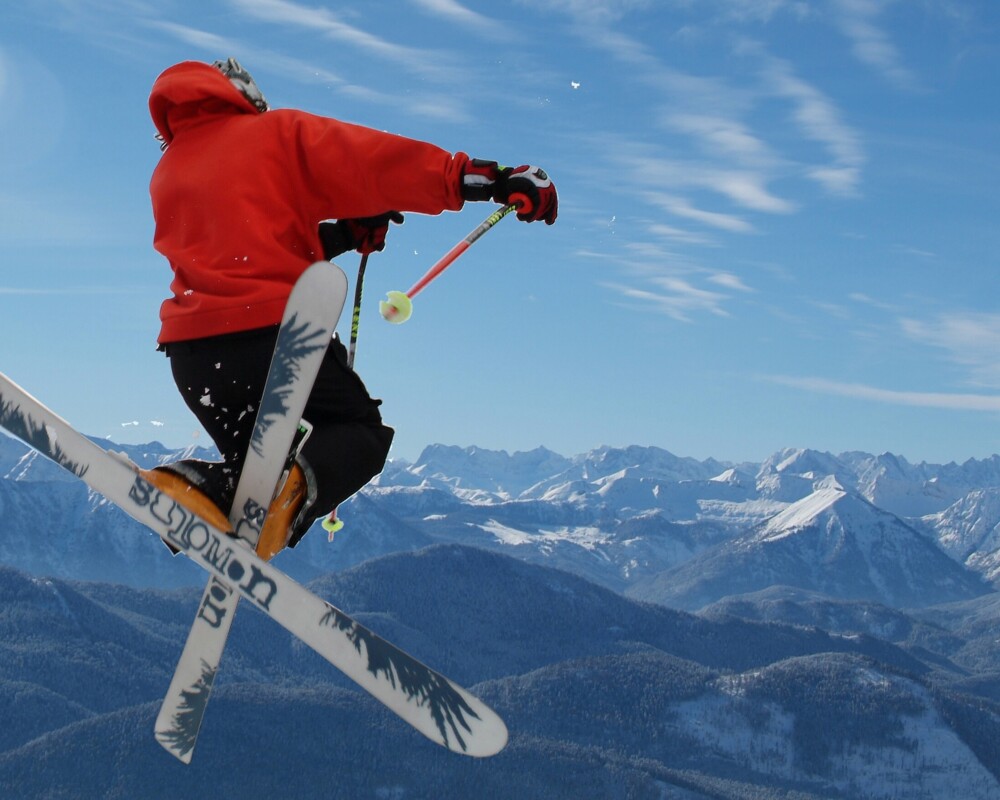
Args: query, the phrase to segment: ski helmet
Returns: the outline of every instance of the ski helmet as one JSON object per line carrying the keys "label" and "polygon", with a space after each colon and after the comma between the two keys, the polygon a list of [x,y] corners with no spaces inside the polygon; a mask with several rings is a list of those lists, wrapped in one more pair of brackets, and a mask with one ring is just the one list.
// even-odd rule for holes
{"label": "ski helmet", "polygon": [[268,104],[259,88],[249,72],[244,69],[236,59],[231,57],[224,61],[217,61],[212,65],[221,71],[224,76],[228,78],[235,88],[262,113],[268,110]]}

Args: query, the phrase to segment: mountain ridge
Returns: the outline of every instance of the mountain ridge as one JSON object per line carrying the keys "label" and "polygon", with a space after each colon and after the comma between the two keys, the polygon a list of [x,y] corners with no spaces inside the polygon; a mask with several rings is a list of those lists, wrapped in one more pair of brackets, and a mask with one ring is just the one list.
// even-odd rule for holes
{"label": "mountain ridge", "polygon": [[[304,580],[396,550],[413,550],[437,542],[466,543],[514,554],[532,562],[560,566],[622,592],[666,574],[713,547],[738,540],[759,525],[778,524],[795,504],[820,502],[823,493],[839,487],[917,531],[969,572],[991,581],[1000,577],[1000,518],[995,499],[1000,488],[1000,456],[944,465],[911,465],[901,456],[855,452],[836,455],[800,448],[784,448],[758,464],[682,458],[658,447],[601,448],[568,458],[542,448],[522,453],[430,444],[417,463],[389,462],[381,475],[340,509],[348,525],[331,547],[321,531],[307,535],[298,549],[279,555],[281,568]],[[198,571],[181,559],[164,560],[162,546],[136,524],[10,437],[0,437],[0,526],[0,561],[32,572],[98,580],[117,578],[135,585],[178,586],[200,583]],[[193,454],[153,443],[122,448],[145,467]],[[978,529],[993,530],[994,535],[976,535]]]}
{"label": "mountain ridge", "polygon": [[[21,697],[0,749],[0,787],[6,796],[215,797],[221,792],[324,797],[489,796],[499,798],[728,798],[748,800],[842,796],[933,798],[949,786],[971,800],[992,800],[1000,790],[1000,757],[990,743],[1000,737],[1000,707],[939,685],[932,666],[874,639],[774,623],[750,623],[726,616],[713,620],[633,601],[570,574],[476,548],[438,544],[414,553],[394,553],[311,583],[314,589],[471,688],[505,717],[513,735],[507,750],[491,760],[459,759],[422,739],[259,614],[240,614],[193,765],[180,766],[157,746],[151,733],[158,702],[199,594],[193,589],[168,593],[36,578],[8,569],[0,570],[0,697]],[[105,661],[105,674],[80,672],[77,653],[129,652],[132,662]],[[61,655],[27,666],[18,648]],[[269,758],[252,760],[232,750],[237,739]]]}

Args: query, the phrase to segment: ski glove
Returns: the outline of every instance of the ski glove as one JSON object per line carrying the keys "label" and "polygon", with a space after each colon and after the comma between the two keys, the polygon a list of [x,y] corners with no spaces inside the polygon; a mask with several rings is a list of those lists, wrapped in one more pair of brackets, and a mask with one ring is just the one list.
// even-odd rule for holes
{"label": "ski glove", "polygon": [[365,218],[343,219],[336,222],[324,221],[319,224],[319,234],[323,247],[324,259],[330,260],[347,251],[354,250],[364,255],[374,252],[380,252],[384,249],[389,223],[403,224],[404,216],[395,210],[383,214]]}
{"label": "ski glove", "polygon": [[517,219],[528,222],[544,220],[549,226],[555,222],[558,212],[558,199],[555,186],[544,170],[536,166],[502,167],[496,162],[472,158],[466,165],[463,173],[462,196],[466,201],[483,201],[491,199],[498,203],[505,205],[512,203],[518,204]]}

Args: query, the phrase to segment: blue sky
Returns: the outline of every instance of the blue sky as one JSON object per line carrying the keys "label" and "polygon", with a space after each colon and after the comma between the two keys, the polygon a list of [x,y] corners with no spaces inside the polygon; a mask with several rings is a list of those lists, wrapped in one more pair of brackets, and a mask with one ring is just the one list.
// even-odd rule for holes
{"label": "blue sky", "polygon": [[[398,435],[392,456],[412,459],[430,442],[521,451],[543,445],[569,456],[597,446],[653,445],[700,458],[758,460],[783,447],[895,452],[913,461],[959,461],[1000,452],[1000,225],[1000,110],[993,94],[1000,67],[1000,6],[991,0],[519,0],[368,0],[364,3],[281,0],[34,0],[0,9],[0,369],[86,432],[126,442],[206,443],[173,387],[166,359],[154,352],[158,309],[170,279],[167,263],[153,251],[147,183],[159,156],[145,102],[154,78],[173,62],[236,57],[253,73],[273,107],[298,107],[509,163],[534,163],[548,169],[560,191],[560,219],[554,227],[504,220],[416,299],[410,322],[392,327],[378,317],[377,302],[391,289],[405,290],[444,252],[488,215],[489,205],[469,204],[461,213],[409,218],[369,262],[357,366]],[[353,281],[358,256],[338,259]]]}

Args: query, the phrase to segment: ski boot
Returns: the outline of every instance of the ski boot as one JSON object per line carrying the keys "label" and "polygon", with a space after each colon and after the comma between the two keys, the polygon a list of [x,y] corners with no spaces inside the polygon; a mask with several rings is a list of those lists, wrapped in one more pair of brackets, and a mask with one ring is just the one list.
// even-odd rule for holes
{"label": "ski boot", "polygon": [[[158,467],[148,470],[139,470],[140,476],[186,509],[194,513],[219,530],[230,535],[235,535],[227,515],[221,510],[220,503],[215,500],[202,488],[205,484],[199,472],[188,470],[184,461],[175,464]],[[165,544],[175,555],[179,551],[168,543]]]}
{"label": "ski boot", "polygon": [[282,487],[270,504],[255,548],[258,555],[265,560],[270,560],[287,545],[291,537],[294,524],[308,496],[308,482],[302,466],[294,461],[288,471],[287,477]]}

